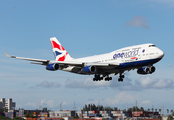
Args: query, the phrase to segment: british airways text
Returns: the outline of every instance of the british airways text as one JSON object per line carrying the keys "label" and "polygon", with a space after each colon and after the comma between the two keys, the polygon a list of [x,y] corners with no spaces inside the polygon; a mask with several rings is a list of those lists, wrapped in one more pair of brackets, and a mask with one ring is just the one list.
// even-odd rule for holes
{"label": "british airways text", "polygon": [[121,58],[125,57],[124,58],[134,57],[138,55],[139,49],[134,49],[134,50],[126,52],[115,54],[113,55],[113,59]]}

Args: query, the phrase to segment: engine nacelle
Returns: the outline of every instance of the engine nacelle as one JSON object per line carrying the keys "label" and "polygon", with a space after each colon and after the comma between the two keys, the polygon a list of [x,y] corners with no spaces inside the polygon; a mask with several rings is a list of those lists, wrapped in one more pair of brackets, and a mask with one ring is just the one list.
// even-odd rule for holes
{"label": "engine nacelle", "polygon": [[154,72],[155,72],[156,68],[154,66],[150,66],[149,68],[149,72],[150,74]]}
{"label": "engine nacelle", "polygon": [[137,73],[140,74],[145,74],[143,75],[148,74],[153,74],[151,73],[155,72],[155,67],[154,66],[150,66],[148,67],[143,67],[137,70]]}
{"label": "engine nacelle", "polygon": [[59,69],[59,64],[55,63],[53,63],[48,65],[47,64],[46,69],[51,71],[55,71]]}
{"label": "engine nacelle", "polygon": [[89,66],[87,66],[83,68],[83,72],[86,73],[95,73],[96,71],[96,67],[91,65]]}

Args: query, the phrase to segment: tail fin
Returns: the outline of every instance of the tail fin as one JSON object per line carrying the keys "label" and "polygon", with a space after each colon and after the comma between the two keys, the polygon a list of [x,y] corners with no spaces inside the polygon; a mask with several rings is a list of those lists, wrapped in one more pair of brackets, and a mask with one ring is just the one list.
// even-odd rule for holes
{"label": "tail fin", "polygon": [[54,37],[52,38],[50,38],[50,40],[52,47],[53,51],[56,61],[65,61],[72,60],[73,59],[63,47],[58,40]]}

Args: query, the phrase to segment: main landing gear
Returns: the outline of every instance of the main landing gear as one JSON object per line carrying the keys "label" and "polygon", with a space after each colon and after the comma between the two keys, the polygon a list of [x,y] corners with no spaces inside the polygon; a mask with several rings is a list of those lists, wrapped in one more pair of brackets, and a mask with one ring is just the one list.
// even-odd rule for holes
{"label": "main landing gear", "polygon": [[[106,80],[104,81],[108,81],[112,80],[112,77],[109,77],[109,74],[103,74],[105,75],[102,74],[95,74],[93,80],[94,81],[100,81],[104,79]],[[122,72],[121,72],[118,79],[118,82],[123,82],[123,78],[126,76],[122,75],[124,73]],[[102,77],[100,76],[102,75]]]}
{"label": "main landing gear", "polygon": [[121,72],[119,76],[118,82],[123,82],[124,74],[123,76]]}
{"label": "main landing gear", "polygon": [[93,80],[94,81],[99,81],[103,80],[103,77],[100,77],[100,74],[95,74]]}
{"label": "main landing gear", "polygon": [[[94,75],[93,81],[100,81],[103,80],[103,78],[105,77],[105,81],[109,81],[112,80],[112,77],[109,77],[109,74],[106,75],[105,76],[104,75],[101,77],[101,74],[96,74]],[[106,77],[105,76],[106,76]]]}

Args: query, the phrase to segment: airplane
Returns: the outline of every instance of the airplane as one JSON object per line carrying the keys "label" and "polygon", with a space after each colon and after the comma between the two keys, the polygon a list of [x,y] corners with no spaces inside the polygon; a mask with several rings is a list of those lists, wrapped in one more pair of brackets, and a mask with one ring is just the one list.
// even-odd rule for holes
{"label": "airplane", "polygon": [[12,56],[8,55],[10,54],[5,53],[7,57],[25,60],[32,61],[31,63],[33,64],[37,64],[46,66],[46,69],[52,71],[61,70],[73,73],[85,75],[94,75],[93,81],[99,81],[103,80],[108,81],[112,80],[112,77],[109,77],[110,74],[115,74],[115,75],[119,74],[118,82],[122,82],[124,77],[126,77],[122,74],[126,71],[137,69],[137,73],[143,75],[150,74],[154,73],[156,69],[153,65],[159,61],[164,57],[164,52],[158,48],[153,44],[149,43],[150,44],[144,44],[127,47],[119,49],[109,53],[81,58],[79,58],[75,59],[71,57],[61,44],[56,38],[57,37],[51,37],[50,40],[53,51],[55,58],[55,60],[49,60],[37,59],[20,57]]}

